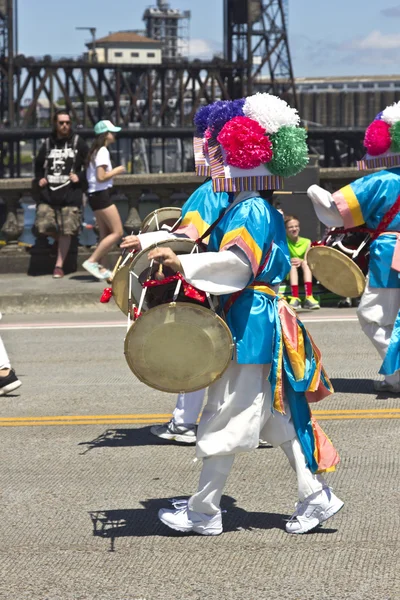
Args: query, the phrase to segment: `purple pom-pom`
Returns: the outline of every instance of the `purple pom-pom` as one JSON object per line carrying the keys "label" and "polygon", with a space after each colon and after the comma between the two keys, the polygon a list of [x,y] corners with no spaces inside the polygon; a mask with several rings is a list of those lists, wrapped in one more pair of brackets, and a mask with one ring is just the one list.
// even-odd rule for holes
{"label": "purple pom-pom", "polygon": [[241,99],[232,101],[221,101],[214,104],[210,112],[208,120],[208,124],[212,137],[216,138],[226,123],[232,119],[239,116],[244,117],[243,107],[245,102],[244,98]]}
{"label": "purple pom-pom", "polygon": [[194,123],[196,127],[197,133],[200,137],[203,137],[208,125],[208,119],[212,108],[214,104],[203,106],[199,108],[194,117]]}
{"label": "purple pom-pom", "polygon": [[379,112],[376,116],[374,120],[382,120],[383,111]]}

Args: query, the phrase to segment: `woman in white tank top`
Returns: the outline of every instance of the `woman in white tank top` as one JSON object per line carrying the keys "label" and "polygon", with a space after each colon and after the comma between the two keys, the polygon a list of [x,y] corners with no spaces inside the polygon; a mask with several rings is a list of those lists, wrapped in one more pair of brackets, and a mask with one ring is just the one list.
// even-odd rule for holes
{"label": "woman in white tank top", "polygon": [[103,267],[101,262],[113,246],[118,243],[123,234],[123,228],[117,207],[111,200],[111,191],[113,184],[113,177],[125,172],[125,168],[120,166],[112,168],[108,146],[115,141],[115,133],[119,132],[122,128],[114,126],[109,120],[103,120],[96,124],[94,129],[96,137],[89,152],[87,163],[88,201],[94,213],[99,229],[99,243],[92,255],[82,265],[90,274],[99,279],[108,279],[111,275],[111,271]]}

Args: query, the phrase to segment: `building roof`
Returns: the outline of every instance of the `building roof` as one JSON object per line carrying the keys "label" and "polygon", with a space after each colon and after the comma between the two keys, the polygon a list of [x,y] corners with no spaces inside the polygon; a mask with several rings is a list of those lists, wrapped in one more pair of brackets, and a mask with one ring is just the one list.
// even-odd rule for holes
{"label": "building roof", "polygon": [[[104,44],[117,43],[128,43],[132,44],[137,43],[144,43],[159,44],[160,46],[160,41],[149,38],[130,31],[121,31],[119,32],[111,33],[107,36],[100,38],[95,41],[96,45],[104,43]],[[85,45],[91,48],[92,42],[90,42]]]}

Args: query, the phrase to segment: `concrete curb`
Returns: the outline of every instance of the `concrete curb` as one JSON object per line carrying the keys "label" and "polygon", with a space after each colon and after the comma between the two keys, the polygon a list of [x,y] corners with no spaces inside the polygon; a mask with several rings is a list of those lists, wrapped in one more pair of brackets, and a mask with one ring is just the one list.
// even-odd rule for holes
{"label": "concrete curb", "polygon": [[19,294],[1,295],[0,300],[0,313],[6,314],[25,313],[42,313],[49,312],[53,313],[72,312],[79,312],[83,311],[88,312],[105,313],[114,312],[119,310],[112,298],[109,303],[105,304],[99,302],[102,290],[94,292],[84,292],[78,293],[74,292],[70,294],[61,293],[47,294]]}

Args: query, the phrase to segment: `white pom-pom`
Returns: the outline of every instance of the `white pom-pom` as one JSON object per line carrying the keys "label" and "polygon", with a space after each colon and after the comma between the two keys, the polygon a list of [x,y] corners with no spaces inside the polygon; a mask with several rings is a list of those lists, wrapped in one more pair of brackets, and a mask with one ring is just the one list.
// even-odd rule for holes
{"label": "white pom-pom", "polygon": [[275,133],[283,126],[298,126],[301,121],[296,109],[291,108],[285,101],[275,96],[265,93],[258,93],[252,96],[247,97],[243,109],[245,116],[255,120],[264,128],[269,135]]}
{"label": "white pom-pom", "polygon": [[387,124],[392,125],[397,122],[400,121],[400,102],[398,102],[391,105],[389,106],[383,111],[382,116],[382,120],[386,122]]}

